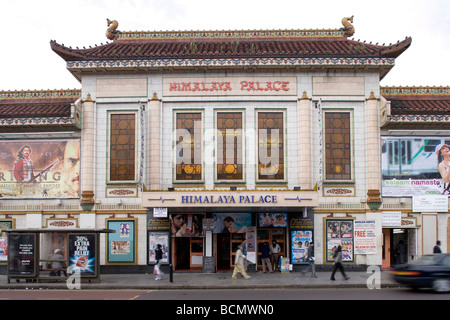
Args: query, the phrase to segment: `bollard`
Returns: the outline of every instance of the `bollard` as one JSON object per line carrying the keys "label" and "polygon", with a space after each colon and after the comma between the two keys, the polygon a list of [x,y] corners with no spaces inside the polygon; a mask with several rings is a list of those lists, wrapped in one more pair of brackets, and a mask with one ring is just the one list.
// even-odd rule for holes
{"label": "bollard", "polygon": [[173,271],[172,264],[170,264],[169,267],[169,275],[170,281],[172,284],[173,280]]}

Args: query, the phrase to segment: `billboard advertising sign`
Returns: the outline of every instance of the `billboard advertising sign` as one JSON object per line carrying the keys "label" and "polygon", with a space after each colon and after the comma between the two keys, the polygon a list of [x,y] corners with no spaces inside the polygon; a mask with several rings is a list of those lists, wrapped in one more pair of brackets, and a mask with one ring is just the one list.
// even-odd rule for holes
{"label": "billboard advertising sign", "polygon": [[450,143],[450,137],[426,137],[414,136],[402,137],[381,137],[382,151],[382,196],[404,196],[435,195],[446,195],[450,194],[450,155],[449,149]]}
{"label": "billboard advertising sign", "polygon": [[5,198],[79,198],[79,193],[80,143],[80,140],[0,140],[0,197]]}

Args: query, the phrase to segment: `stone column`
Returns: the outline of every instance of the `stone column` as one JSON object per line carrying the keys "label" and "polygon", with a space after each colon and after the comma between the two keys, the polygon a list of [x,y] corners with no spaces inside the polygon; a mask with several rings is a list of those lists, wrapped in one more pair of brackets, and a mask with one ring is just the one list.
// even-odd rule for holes
{"label": "stone column", "polygon": [[299,153],[299,176],[300,186],[302,190],[312,190],[312,166],[311,143],[312,136],[311,133],[311,99],[307,97],[306,92],[303,92],[303,96],[298,101],[297,106],[299,122],[299,141],[298,145]]}
{"label": "stone column", "polygon": [[381,205],[381,176],[380,145],[380,121],[378,109],[379,109],[379,99],[375,98],[374,94],[372,91],[369,98],[366,101],[367,118],[366,121],[367,125],[366,146],[367,168],[367,186],[368,190],[367,195],[367,202],[370,208],[375,212]]}
{"label": "stone column", "polygon": [[94,205],[94,161],[95,157],[94,142],[95,137],[94,128],[95,118],[94,114],[95,102],[91,98],[90,94],[88,94],[86,99],[82,103],[82,123],[81,146],[81,159],[80,186],[81,196],[80,205],[87,214],[91,210]]}
{"label": "stone column", "polygon": [[149,190],[161,190],[161,100],[157,96],[155,92],[152,98],[149,102],[148,106],[149,106],[149,150],[149,184],[150,182]]}

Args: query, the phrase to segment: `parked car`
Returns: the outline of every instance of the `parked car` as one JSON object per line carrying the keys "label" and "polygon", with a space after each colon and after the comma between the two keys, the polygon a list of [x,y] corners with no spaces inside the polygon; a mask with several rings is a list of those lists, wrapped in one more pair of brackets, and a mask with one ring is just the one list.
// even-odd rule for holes
{"label": "parked car", "polygon": [[410,263],[396,266],[393,269],[392,273],[395,281],[401,284],[403,284],[412,288],[431,288],[436,292],[450,292],[450,254],[432,254],[430,255],[425,255]]}

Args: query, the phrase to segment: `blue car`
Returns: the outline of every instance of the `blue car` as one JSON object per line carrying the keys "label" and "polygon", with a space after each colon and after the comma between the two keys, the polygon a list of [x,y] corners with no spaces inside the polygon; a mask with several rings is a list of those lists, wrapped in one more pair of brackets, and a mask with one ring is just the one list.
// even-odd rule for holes
{"label": "blue car", "polygon": [[430,255],[425,255],[410,263],[396,266],[393,269],[392,273],[395,281],[412,288],[431,288],[436,292],[442,293],[450,291],[450,254],[432,254]]}

